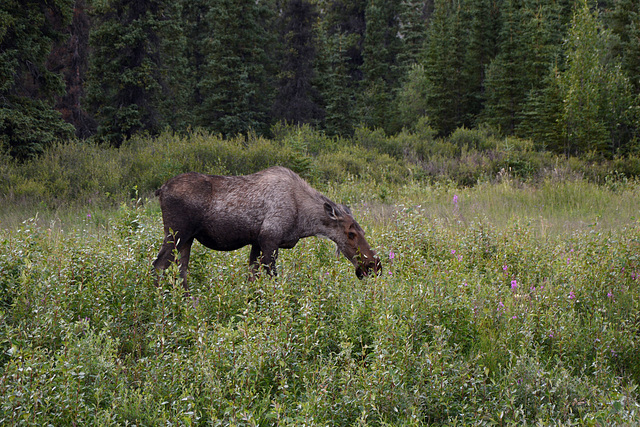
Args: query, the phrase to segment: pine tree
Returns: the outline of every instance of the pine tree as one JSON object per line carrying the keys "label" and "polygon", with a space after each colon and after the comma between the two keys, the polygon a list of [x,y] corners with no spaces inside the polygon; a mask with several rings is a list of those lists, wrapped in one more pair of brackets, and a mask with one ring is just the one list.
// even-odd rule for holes
{"label": "pine tree", "polygon": [[273,51],[274,40],[271,35],[274,15],[273,4],[248,0],[219,0],[210,2],[204,18],[212,27],[201,45],[202,66],[197,88],[201,101],[196,110],[198,125],[226,135],[246,134],[250,129],[262,134],[268,132],[270,126],[269,113],[274,97],[274,74],[272,58],[268,55]]}
{"label": "pine tree", "polygon": [[61,39],[61,31],[71,19],[72,0],[32,1],[3,0],[0,5],[0,149],[18,158],[25,158],[39,154],[48,145],[59,139],[68,138],[73,135],[73,127],[62,120],[60,114],[53,109],[54,102],[53,95],[63,93],[64,84],[60,75],[47,69],[46,61],[54,42]]}
{"label": "pine tree", "polygon": [[281,65],[278,85],[273,110],[274,119],[296,124],[310,123],[317,124],[323,119],[324,112],[318,102],[320,96],[317,90],[313,85],[314,77],[314,63],[317,52],[317,45],[314,28],[318,18],[315,5],[306,0],[288,0],[282,19],[282,29],[281,44],[283,48],[283,53],[279,62]]}

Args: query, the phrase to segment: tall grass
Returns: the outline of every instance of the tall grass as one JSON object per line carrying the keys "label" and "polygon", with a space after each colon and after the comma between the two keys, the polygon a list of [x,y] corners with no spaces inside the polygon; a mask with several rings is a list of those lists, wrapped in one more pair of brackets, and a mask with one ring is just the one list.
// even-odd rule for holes
{"label": "tall grass", "polygon": [[358,282],[348,261],[336,257],[331,242],[311,237],[280,256],[278,278],[247,282],[247,250],[222,254],[194,245],[190,274],[190,296],[183,293],[175,266],[156,288],[150,266],[163,237],[156,201],[126,203],[101,219],[83,214],[68,225],[34,219],[0,231],[0,423],[35,425],[277,425],[445,425],[468,424],[507,425],[540,424],[632,425],[640,422],[639,269],[640,224],[633,214],[640,197],[633,182],[612,189],[583,181],[549,182],[533,187],[509,178],[464,189],[450,184],[373,182],[347,176],[345,183],[325,182],[322,189],[335,200],[350,203],[385,265],[381,276]]}
{"label": "tall grass", "polygon": [[548,181],[584,181],[612,188],[619,186],[625,187],[640,175],[640,159],[632,156],[611,160],[578,159],[557,157],[547,152],[535,151],[530,141],[500,137],[490,129],[459,129],[448,139],[437,139],[427,124],[421,123],[414,129],[389,137],[379,130],[357,129],[353,138],[331,138],[308,127],[279,126],[273,129],[274,139],[266,139],[253,134],[227,139],[198,130],[182,135],[164,133],[155,138],[136,136],[118,149],[79,142],[60,143],[46,150],[40,157],[21,163],[1,156],[0,163],[0,227],[14,226],[37,212],[45,220],[61,219],[65,222],[80,211],[104,212],[112,210],[131,197],[149,197],[167,179],[181,172],[194,171],[217,174],[249,174],[276,164],[290,167],[315,185],[325,189],[332,182],[345,182],[352,179],[374,182],[380,189],[378,195],[383,199],[389,195],[389,189],[398,184],[411,181],[456,187],[471,187],[509,180],[536,188]]}

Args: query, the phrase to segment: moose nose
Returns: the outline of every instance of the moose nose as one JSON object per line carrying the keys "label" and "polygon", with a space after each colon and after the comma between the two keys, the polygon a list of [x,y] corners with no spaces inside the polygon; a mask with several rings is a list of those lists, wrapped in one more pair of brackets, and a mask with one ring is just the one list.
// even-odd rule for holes
{"label": "moose nose", "polygon": [[374,257],[372,262],[367,263],[365,266],[360,266],[356,268],[356,274],[359,279],[363,279],[365,277],[369,276],[372,270],[376,275],[380,275],[382,268],[382,264],[378,257]]}

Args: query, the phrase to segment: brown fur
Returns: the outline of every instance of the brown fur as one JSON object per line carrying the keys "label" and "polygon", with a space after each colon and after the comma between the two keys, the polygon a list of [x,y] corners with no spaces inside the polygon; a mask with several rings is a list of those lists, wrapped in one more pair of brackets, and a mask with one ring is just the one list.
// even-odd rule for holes
{"label": "brown fur", "polygon": [[270,274],[276,275],[275,264],[279,248],[293,248],[300,239],[311,236],[324,236],[334,241],[340,251],[356,266],[356,274],[360,278],[381,270],[381,263],[365,239],[363,230],[355,220],[347,207],[336,204],[314,189],[294,172],[283,167],[273,167],[257,173],[245,176],[216,176],[191,172],[173,177],[157,191],[162,211],[165,238],[157,258],[153,264],[156,270],[165,270],[174,259],[173,254],[175,248],[180,254],[180,271],[185,284],[191,246],[195,239],[213,250],[228,251],[251,245],[250,262],[254,278],[262,264]]}

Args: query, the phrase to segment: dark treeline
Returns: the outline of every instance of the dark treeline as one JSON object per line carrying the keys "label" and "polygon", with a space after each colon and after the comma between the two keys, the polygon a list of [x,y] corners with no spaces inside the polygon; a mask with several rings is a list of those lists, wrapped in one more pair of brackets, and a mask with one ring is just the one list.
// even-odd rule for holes
{"label": "dark treeline", "polygon": [[152,136],[168,128],[180,132],[199,127],[228,137],[250,132],[268,136],[275,123],[308,124],[330,135],[351,135],[358,126],[382,130],[391,135],[425,121],[442,137],[462,127],[488,126],[505,134],[533,140],[539,148],[569,155],[587,154],[608,157],[637,151],[640,118],[640,0],[606,0],[595,4],[585,0],[77,0],[4,0],[0,6],[0,150],[20,159],[34,156],[56,140],[79,137],[117,146],[133,135],[144,131]]}

